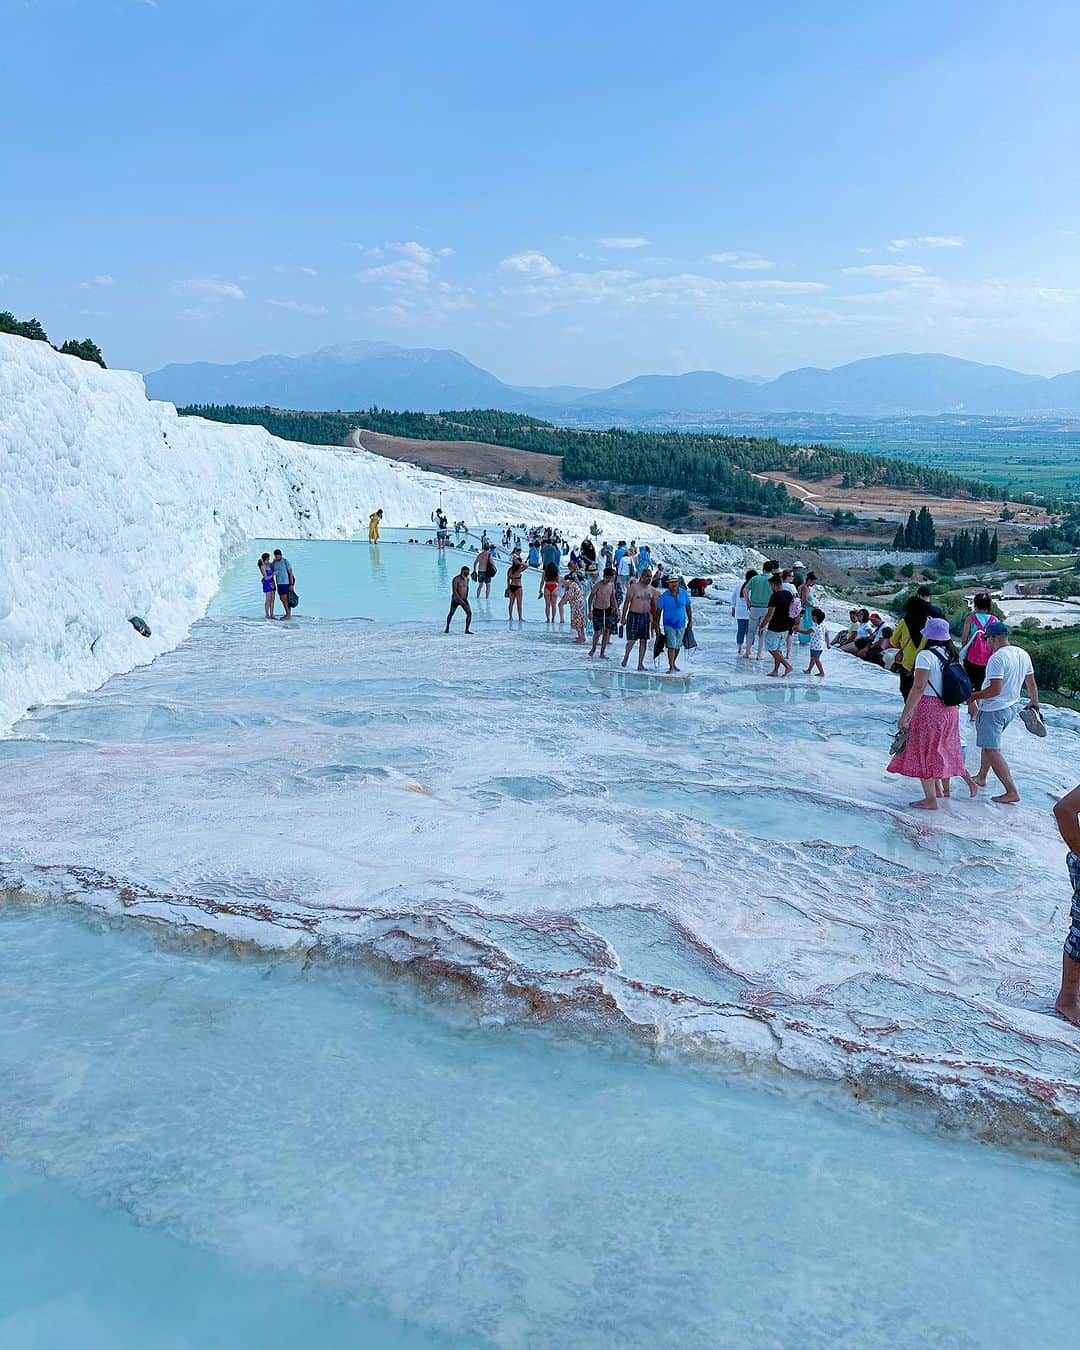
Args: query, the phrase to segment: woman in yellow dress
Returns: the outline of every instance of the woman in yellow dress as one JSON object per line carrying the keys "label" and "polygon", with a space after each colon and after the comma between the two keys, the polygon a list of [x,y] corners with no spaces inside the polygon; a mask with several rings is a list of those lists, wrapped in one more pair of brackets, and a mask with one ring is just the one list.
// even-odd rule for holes
{"label": "woman in yellow dress", "polygon": [[369,542],[374,544],[379,542],[379,531],[380,525],[383,515],[383,510],[379,507],[369,518]]}

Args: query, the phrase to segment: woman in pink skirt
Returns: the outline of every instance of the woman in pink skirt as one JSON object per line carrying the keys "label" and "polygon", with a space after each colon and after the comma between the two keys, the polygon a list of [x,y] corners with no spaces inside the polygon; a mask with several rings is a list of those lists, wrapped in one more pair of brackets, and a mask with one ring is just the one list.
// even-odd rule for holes
{"label": "woman in pink skirt", "polygon": [[909,729],[908,743],[889,763],[888,772],[920,779],[924,797],[909,804],[915,809],[938,810],[938,782],[958,775],[966,782],[973,798],[979,789],[965,767],[959,725],[959,707],[945,705],[941,697],[943,664],[957,660],[958,654],[952,642],[948,622],[943,618],[930,618],[921,632],[927,646],[916,656],[913,684],[899,719],[898,727]]}

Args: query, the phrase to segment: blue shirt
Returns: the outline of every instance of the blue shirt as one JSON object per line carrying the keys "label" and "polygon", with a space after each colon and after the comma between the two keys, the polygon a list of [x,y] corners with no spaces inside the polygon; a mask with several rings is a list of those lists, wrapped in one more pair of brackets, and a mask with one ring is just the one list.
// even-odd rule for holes
{"label": "blue shirt", "polygon": [[289,581],[289,574],[290,564],[286,558],[274,560],[272,567],[273,574],[278,585],[287,585]]}
{"label": "blue shirt", "polygon": [[677,596],[673,596],[669,590],[663,591],[656,602],[657,608],[660,612],[666,628],[679,629],[686,627],[689,596],[682,588]]}

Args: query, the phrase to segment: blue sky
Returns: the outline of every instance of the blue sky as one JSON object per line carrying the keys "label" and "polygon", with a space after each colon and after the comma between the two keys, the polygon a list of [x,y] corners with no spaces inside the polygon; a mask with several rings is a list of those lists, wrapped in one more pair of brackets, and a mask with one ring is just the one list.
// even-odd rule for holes
{"label": "blue sky", "polygon": [[334,0],[3,0],[4,208],[0,216],[0,307],[40,316],[53,337],[95,335],[111,364],[148,370],[172,360],[237,360],[363,338],[456,349],[511,382],[602,385],[642,373],[708,368],[752,376],[898,350],[941,351],[1045,373],[1080,367],[1080,188],[1078,178],[1080,7],[1067,3],[747,4],[501,3],[370,5]]}

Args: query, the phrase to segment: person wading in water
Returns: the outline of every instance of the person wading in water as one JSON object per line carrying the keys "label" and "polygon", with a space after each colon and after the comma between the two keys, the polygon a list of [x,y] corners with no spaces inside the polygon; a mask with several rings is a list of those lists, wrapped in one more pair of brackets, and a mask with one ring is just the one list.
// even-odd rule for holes
{"label": "person wading in water", "polygon": [[449,633],[452,619],[457,609],[461,608],[465,615],[465,634],[472,635],[473,631],[471,627],[472,617],[472,611],[468,600],[470,573],[469,566],[463,566],[453,580],[450,609],[446,621],[445,633]]}

